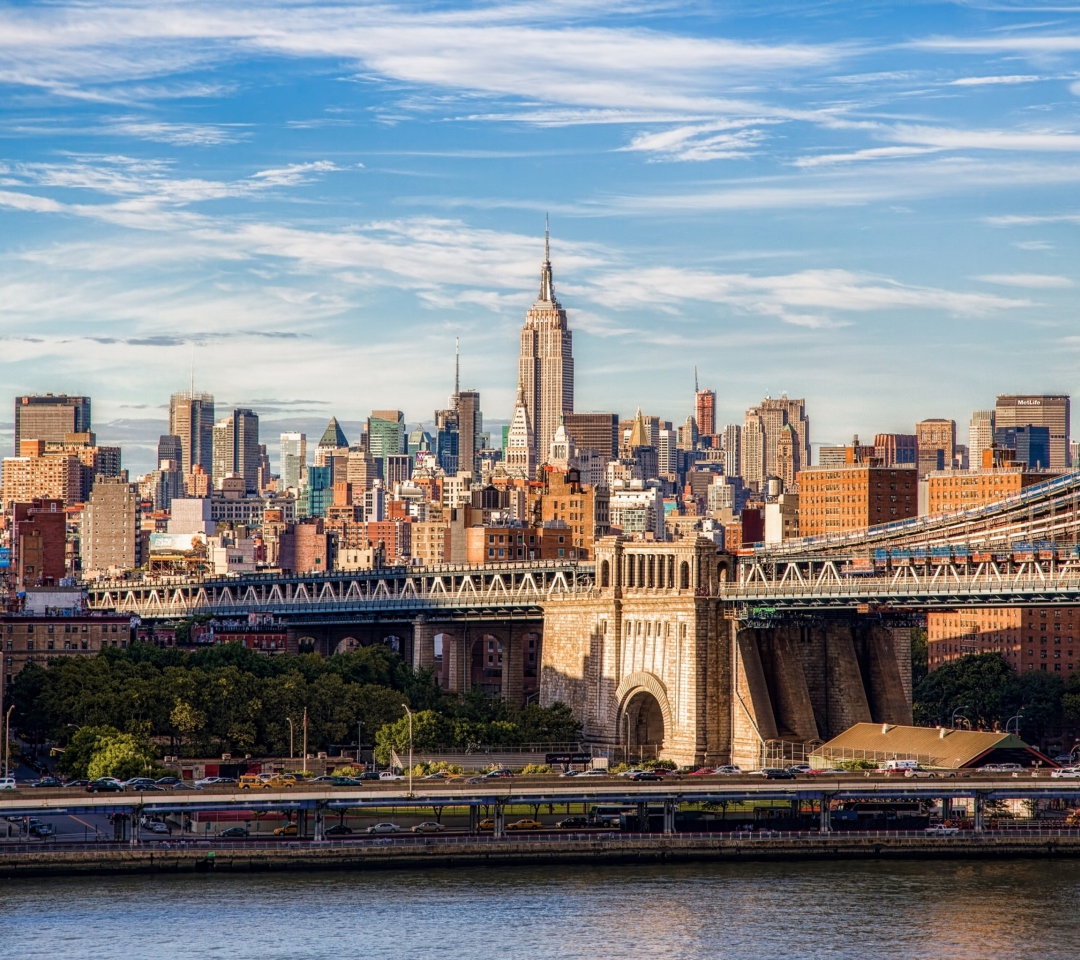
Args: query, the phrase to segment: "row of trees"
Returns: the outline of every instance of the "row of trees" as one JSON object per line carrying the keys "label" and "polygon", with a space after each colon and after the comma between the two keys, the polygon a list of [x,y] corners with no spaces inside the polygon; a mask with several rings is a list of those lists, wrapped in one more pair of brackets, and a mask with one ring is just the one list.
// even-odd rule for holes
{"label": "row of trees", "polygon": [[373,743],[382,729],[404,719],[406,703],[416,716],[438,718],[437,735],[424,738],[424,748],[577,740],[581,730],[564,706],[522,708],[477,694],[461,698],[443,695],[429,671],[414,672],[399,656],[378,645],[326,658],[313,654],[265,657],[238,645],[221,645],[193,652],[136,644],[125,650],[107,648],[93,658],[57,658],[46,668],[30,663],[13,682],[14,726],[32,740],[69,745],[83,727],[129,735],[139,744],[153,744],[157,755],[210,756],[222,753],[288,755],[291,718],[295,753],[301,750],[305,709],[309,752],[355,743],[359,731],[365,743]]}
{"label": "row of trees", "polygon": [[1019,715],[1019,734],[1027,742],[1044,747],[1052,740],[1058,740],[1066,750],[1072,745],[1074,733],[1080,724],[1080,676],[1074,674],[1065,682],[1059,674],[1033,670],[1018,674],[1014,672],[1004,657],[996,652],[966,656],[945,664],[928,674],[915,687],[913,708],[914,722],[918,725],[950,725],[954,712],[964,717],[976,728],[1004,730],[1010,719]]}

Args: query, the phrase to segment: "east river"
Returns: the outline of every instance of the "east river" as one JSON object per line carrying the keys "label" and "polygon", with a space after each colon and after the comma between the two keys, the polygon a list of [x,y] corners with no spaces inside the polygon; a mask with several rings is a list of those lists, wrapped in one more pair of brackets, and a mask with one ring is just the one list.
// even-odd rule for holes
{"label": "east river", "polygon": [[328,960],[432,957],[446,960],[572,960],[687,958],[939,958],[1071,960],[1080,955],[1080,861],[948,862],[917,862],[700,865],[673,867],[559,868],[235,876],[201,876],[7,881],[0,886],[0,946],[11,960],[162,960],[233,960]]}

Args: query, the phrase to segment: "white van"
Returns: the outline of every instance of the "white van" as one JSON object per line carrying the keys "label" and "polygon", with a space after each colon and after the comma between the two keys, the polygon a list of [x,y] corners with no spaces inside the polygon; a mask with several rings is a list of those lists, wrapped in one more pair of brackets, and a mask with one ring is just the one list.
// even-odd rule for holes
{"label": "white van", "polygon": [[15,777],[0,777],[0,790],[15,790],[17,786]]}
{"label": "white van", "polygon": [[917,760],[897,759],[884,762],[879,768],[880,771],[888,773],[895,772],[905,772],[911,770],[915,770],[919,767]]}

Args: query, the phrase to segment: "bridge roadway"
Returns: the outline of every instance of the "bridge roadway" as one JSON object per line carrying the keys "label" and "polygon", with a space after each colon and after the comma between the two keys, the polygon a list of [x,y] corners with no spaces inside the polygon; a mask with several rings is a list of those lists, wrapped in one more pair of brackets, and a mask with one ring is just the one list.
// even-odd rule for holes
{"label": "bridge roadway", "polygon": [[0,816],[35,816],[69,814],[138,813],[142,814],[187,813],[235,810],[334,810],[397,807],[403,808],[504,806],[510,804],[577,803],[615,805],[742,802],[846,800],[850,801],[927,800],[942,798],[975,798],[981,802],[1006,799],[1069,800],[1080,803],[1080,781],[1025,774],[1015,778],[979,774],[931,780],[855,775],[839,777],[805,776],[792,781],[775,781],[749,777],[700,778],[642,783],[625,781],[583,784],[530,778],[498,780],[482,784],[440,784],[416,781],[411,796],[405,781],[361,788],[314,785],[279,791],[206,790],[169,796],[157,793],[90,794],[62,790],[21,789],[0,799]]}

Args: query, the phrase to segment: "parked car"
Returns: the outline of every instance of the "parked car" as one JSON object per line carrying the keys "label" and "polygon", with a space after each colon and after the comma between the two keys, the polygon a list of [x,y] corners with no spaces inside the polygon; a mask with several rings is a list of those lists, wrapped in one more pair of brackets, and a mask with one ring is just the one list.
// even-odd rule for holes
{"label": "parked car", "polygon": [[369,835],[394,834],[401,832],[400,827],[393,823],[385,822],[376,824],[366,829]]}
{"label": "parked car", "polygon": [[104,778],[92,781],[86,786],[86,792],[91,793],[124,792],[123,784],[115,780]]}
{"label": "parked car", "polygon": [[350,835],[354,832],[352,827],[350,827],[344,824],[336,824],[324,829],[324,836],[335,836]]}
{"label": "parked car", "polygon": [[141,825],[146,829],[156,834],[166,834],[170,833],[168,825],[160,820],[152,819],[151,820],[147,820]]}
{"label": "parked car", "polygon": [[38,822],[32,822],[29,829],[29,834],[43,839],[56,834],[56,828],[54,824]]}
{"label": "parked car", "polygon": [[1051,777],[1061,779],[1080,779],[1080,768],[1076,767],[1062,767],[1051,772]]}
{"label": "parked car", "polygon": [[506,831],[536,830],[543,829],[544,825],[538,821],[528,818],[523,818],[516,821],[506,824]]}
{"label": "parked car", "polygon": [[275,836],[297,836],[297,826],[295,822],[289,822],[277,828],[275,828],[273,832]]}
{"label": "parked car", "polygon": [[357,779],[361,781],[377,781],[381,779],[381,775],[376,771],[367,771],[358,775]]}
{"label": "parked car", "polygon": [[412,832],[420,834],[433,833],[439,833],[444,832],[446,828],[444,824],[432,821],[426,821],[412,827]]}
{"label": "parked car", "polygon": [[31,784],[31,787],[38,788],[57,788],[65,786],[61,781],[53,777],[45,777]]}
{"label": "parked car", "polygon": [[17,787],[16,779],[13,777],[0,777],[0,790],[15,790]]}
{"label": "parked car", "polygon": [[239,825],[235,825],[222,830],[218,837],[227,838],[246,838],[250,836],[250,831],[246,827]]}

